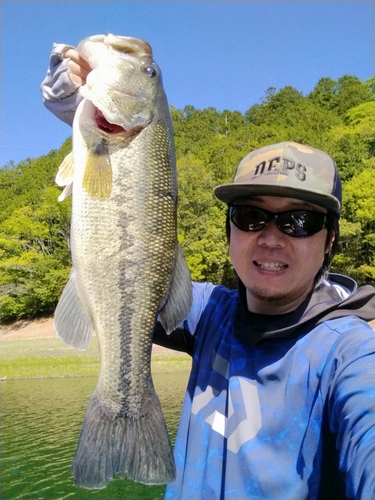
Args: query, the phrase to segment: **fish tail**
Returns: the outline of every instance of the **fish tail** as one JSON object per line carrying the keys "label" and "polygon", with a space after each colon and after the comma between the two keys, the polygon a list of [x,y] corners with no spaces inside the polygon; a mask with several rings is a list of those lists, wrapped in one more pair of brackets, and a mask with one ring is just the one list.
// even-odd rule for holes
{"label": "fish tail", "polygon": [[175,477],[175,467],[173,453],[160,403],[156,394],[149,395],[140,415],[128,417],[113,415],[102,405],[99,397],[94,393],[88,406],[72,468],[72,472],[77,486],[92,489],[104,488],[116,474],[123,478],[128,478],[144,484],[162,484],[173,481]]}

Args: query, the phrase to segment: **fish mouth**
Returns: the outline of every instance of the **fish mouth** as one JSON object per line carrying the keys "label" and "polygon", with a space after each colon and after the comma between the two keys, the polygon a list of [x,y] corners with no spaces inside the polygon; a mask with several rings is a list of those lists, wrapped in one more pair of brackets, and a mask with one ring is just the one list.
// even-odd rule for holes
{"label": "fish mouth", "polygon": [[94,120],[98,129],[106,135],[116,135],[127,139],[131,139],[137,135],[145,128],[150,124],[148,122],[143,124],[136,125],[129,129],[126,129],[118,124],[114,124],[108,121],[105,117],[102,111],[94,105],[95,110],[94,113]]}
{"label": "fish mouth", "polygon": [[104,115],[99,109],[95,107],[95,111],[94,116],[96,124],[98,128],[99,129],[109,134],[116,134],[125,132],[129,132],[122,127],[122,126],[108,122]]}

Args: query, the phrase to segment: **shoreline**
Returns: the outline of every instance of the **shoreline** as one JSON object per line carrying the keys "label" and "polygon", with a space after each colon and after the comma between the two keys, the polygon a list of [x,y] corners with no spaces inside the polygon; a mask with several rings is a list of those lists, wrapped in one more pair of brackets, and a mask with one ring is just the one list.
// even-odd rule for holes
{"label": "shoreline", "polygon": [[32,320],[20,320],[8,325],[0,324],[0,340],[21,340],[37,338],[55,338],[56,336],[53,326],[53,318],[51,315],[50,317],[40,318]]}
{"label": "shoreline", "polygon": [[[59,340],[57,335],[54,330],[53,323],[53,316],[31,320],[21,320],[8,325],[0,324],[0,342],[5,341],[15,341],[19,340],[26,341],[38,339],[55,339]],[[155,356],[165,358],[176,358],[176,356],[183,358],[192,359],[188,354],[159,346],[155,344],[153,346],[152,355]],[[94,333],[93,338],[97,337]]]}
{"label": "shoreline", "polygon": [[[8,325],[0,325],[0,383],[13,380],[57,378],[74,378],[92,376],[98,376],[100,368],[99,351],[95,333],[89,347],[84,351],[77,350],[67,345],[56,335],[53,325],[53,317],[46,317],[28,321],[21,321]],[[189,372],[191,368],[191,357],[186,353],[172,350],[154,344],[152,348],[151,365],[152,373],[166,373]]]}

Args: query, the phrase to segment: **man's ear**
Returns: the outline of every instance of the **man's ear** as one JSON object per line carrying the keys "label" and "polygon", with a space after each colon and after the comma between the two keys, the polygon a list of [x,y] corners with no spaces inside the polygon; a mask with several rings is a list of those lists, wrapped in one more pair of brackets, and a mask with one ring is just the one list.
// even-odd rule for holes
{"label": "man's ear", "polygon": [[328,237],[327,237],[325,253],[327,254],[328,253],[332,250],[332,247],[336,237],[336,232],[334,231],[332,231]]}

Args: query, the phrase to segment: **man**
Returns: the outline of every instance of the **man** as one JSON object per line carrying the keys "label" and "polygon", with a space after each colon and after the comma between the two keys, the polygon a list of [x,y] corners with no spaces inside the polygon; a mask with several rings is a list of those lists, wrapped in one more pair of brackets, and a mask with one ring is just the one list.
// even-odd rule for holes
{"label": "man", "polygon": [[[175,448],[177,480],[167,487],[166,499],[254,499],[271,500],[354,499],[369,500],[375,497],[375,336],[367,321],[375,318],[375,291],[371,286],[360,287],[349,277],[328,274],[329,265],[337,247],[341,201],[341,182],[333,159],[327,153],[291,141],[264,147],[248,154],[238,165],[233,182],[216,188],[215,195],[229,206],[226,225],[231,260],[238,277],[238,291],[210,284],[193,284],[194,298],[192,310],[182,326],[167,336],[158,322],[155,328],[154,342],[191,353],[193,357],[192,370],[183,407]],[[51,67],[42,85],[46,106],[70,124],[79,98],[79,85],[83,83],[88,70],[72,48],[56,45],[51,60]],[[76,67],[64,55],[75,58]]]}

